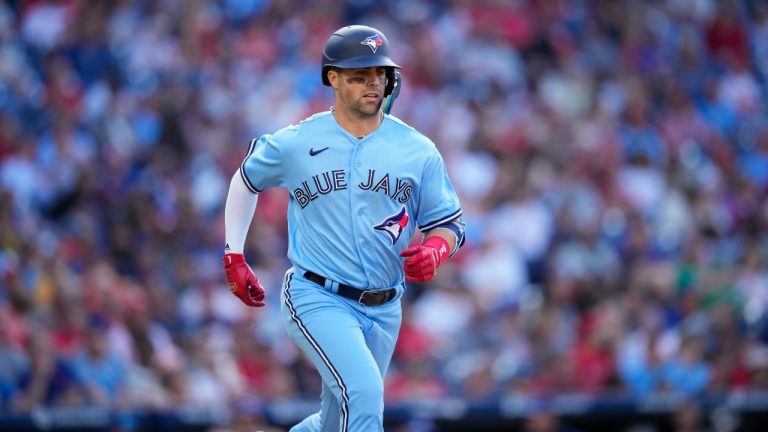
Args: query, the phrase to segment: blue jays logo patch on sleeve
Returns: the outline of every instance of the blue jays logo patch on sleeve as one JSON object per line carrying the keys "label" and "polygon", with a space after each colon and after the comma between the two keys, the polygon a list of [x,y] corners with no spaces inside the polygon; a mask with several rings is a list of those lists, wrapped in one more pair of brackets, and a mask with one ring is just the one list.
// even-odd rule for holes
{"label": "blue jays logo patch on sleeve", "polygon": [[403,230],[408,225],[409,217],[404,206],[398,213],[387,218],[380,224],[374,226],[373,229],[386,233],[390,238],[392,245],[394,245],[402,234]]}

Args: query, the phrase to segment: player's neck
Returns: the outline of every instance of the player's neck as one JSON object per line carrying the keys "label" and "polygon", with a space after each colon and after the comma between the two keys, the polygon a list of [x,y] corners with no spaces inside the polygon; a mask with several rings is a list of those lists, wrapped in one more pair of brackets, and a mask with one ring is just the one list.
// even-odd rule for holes
{"label": "player's neck", "polygon": [[377,115],[362,117],[344,110],[333,109],[332,112],[337,123],[345,130],[354,136],[360,138],[368,135],[377,129],[380,125],[383,119],[383,114],[380,110]]}

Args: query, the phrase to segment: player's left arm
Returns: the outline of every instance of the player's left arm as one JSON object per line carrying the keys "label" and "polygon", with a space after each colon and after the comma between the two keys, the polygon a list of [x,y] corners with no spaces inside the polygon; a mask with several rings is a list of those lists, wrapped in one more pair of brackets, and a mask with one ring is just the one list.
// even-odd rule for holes
{"label": "player's left arm", "polygon": [[410,247],[402,251],[400,255],[405,258],[404,267],[407,282],[425,282],[433,279],[436,275],[439,267],[453,255],[463,243],[464,237],[464,223],[458,218],[426,233],[422,244]]}
{"label": "player's left arm", "polygon": [[[437,237],[439,238],[439,244],[445,244],[447,251],[453,252],[457,249],[456,246],[458,245],[457,236],[450,230],[446,228],[437,228],[427,233],[422,244],[428,242],[430,238]],[[450,252],[449,256],[453,254]]]}
{"label": "player's left arm", "polygon": [[421,245],[409,247],[402,251],[400,255],[406,258],[403,264],[407,282],[423,282],[431,280],[436,276],[438,268],[452,256],[464,242],[464,233],[465,225],[461,218],[461,210],[457,196],[448,177],[446,168],[441,157],[436,153],[425,165],[424,179],[430,179],[425,183],[421,183],[418,215],[420,219],[426,219],[428,223],[420,224],[420,228],[424,234],[424,240]]}

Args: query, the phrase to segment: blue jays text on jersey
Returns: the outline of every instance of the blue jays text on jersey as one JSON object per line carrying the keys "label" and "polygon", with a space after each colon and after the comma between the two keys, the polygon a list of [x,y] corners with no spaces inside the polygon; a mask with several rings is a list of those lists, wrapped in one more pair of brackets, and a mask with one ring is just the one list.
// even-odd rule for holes
{"label": "blue jays text on jersey", "polygon": [[[302,208],[306,207],[310,202],[323,195],[340,190],[346,190],[348,185],[346,177],[346,173],[342,168],[313,175],[311,180],[305,180],[301,182],[301,186],[293,190],[292,195],[297,201]],[[406,203],[410,196],[412,189],[412,185],[404,179],[396,178],[391,181],[389,173],[384,173],[381,178],[377,178],[375,169],[370,169],[366,180],[357,184],[359,189],[383,193],[398,202],[402,203]]]}
{"label": "blue jays text on jersey", "polygon": [[398,253],[407,247],[417,228],[425,232],[461,218],[461,208],[441,156],[432,142],[419,132],[392,116],[386,115],[378,129],[359,140],[338,125],[330,111],[311,116],[299,123],[252,141],[248,154],[239,171],[249,189],[255,193],[270,187],[288,188],[291,197],[288,211],[289,239],[288,257],[296,268],[311,271],[342,283],[361,288],[387,288],[403,282],[402,260]]}

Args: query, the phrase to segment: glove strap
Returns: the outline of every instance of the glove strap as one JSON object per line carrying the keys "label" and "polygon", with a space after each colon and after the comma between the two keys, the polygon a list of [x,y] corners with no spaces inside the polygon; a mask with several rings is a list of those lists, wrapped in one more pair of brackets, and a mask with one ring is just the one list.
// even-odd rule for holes
{"label": "glove strap", "polygon": [[441,237],[435,235],[427,238],[424,242],[422,246],[432,247],[436,252],[437,260],[435,264],[435,272],[440,265],[442,265],[449,258],[450,254],[450,249],[449,245],[447,241]]}
{"label": "glove strap", "polygon": [[223,256],[223,261],[225,268],[227,268],[234,264],[244,264],[245,262],[244,254],[238,253],[228,253]]}

